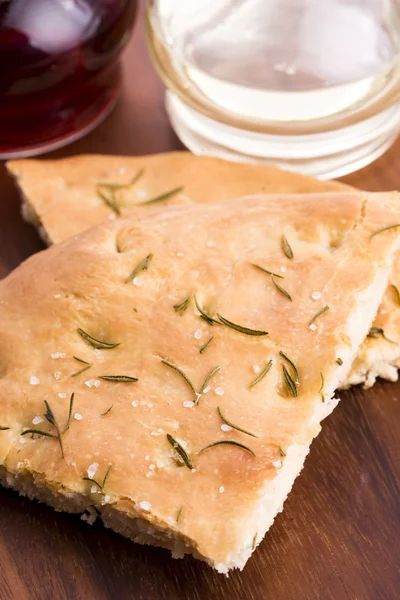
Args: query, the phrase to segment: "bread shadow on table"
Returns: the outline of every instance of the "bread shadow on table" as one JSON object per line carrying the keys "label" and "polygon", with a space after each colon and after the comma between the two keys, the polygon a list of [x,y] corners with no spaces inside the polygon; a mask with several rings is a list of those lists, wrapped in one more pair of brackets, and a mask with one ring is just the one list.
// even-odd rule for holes
{"label": "bread shadow on table", "polygon": [[[400,386],[381,382],[371,391],[354,390],[341,394],[344,400],[324,425],[322,433],[314,443],[303,472],[271,530],[241,573],[235,571],[227,578],[217,574],[207,566],[189,557],[174,561],[165,550],[138,545],[104,528],[98,521],[90,527],[81,521],[78,516],[56,513],[46,506],[0,489],[0,555],[18,556],[18,576],[22,586],[42,590],[41,600],[57,598],[72,600],[79,598],[168,600],[238,599],[273,600],[333,600],[360,598],[364,600],[395,599],[400,581],[394,557],[398,555],[400,534],[399,513],[399,487],[396,475],[399,442],[388,451],[387,441],[390,437],[390,421],[400,417]],[[383,568],[386,574],[385,588],[377,575]],[[380,531],[379,540],[387,539],[387,544],[375,543],[377,527]]]}

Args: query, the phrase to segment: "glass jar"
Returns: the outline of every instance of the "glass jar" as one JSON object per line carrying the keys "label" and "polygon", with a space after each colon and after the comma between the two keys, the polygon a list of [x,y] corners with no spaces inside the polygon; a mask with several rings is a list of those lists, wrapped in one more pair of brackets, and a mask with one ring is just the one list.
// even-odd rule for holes
{"label": "glass jar", "polygon": [[154,64],[167,86],[166,106],[173,126],[184,143],[195,153],[212,154],[231,159],[273,163],[297,171],[322,177],[339,176],[361,167],[383,153],[396,137],[400,126],[399,96],[400,92],[400,4],[397,0],[223,0],[147,0],[147,27],[149,48]]}
{"label": "glass jar", "polygon": [[4,158],[34,155],[62,146],[82,136],[92,129],[109,113],[116,101],[120,83],[119,55],[129,39],[136,12],[136,2],[131,0],[0,0],[0,157]]}

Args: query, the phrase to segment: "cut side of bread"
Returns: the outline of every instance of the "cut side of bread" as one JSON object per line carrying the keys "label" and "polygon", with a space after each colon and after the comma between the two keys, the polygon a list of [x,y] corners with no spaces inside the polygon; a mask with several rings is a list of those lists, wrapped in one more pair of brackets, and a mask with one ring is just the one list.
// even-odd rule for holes
{"label": "cut side of bread", "polygon": [[91,520],[94,509],[107,526],[138,542],[166,547],[177,557],[189,552],[223,573],[243,566],[271,525],[301,469],[313,438],[320,432],[320,422],[337,406],[334,391],[349,371],[358,348],[368,332],[386,286],[400,232],[393,228],[371,238],[374,231],[400,221],[397,194],[332,193],[297,196],[254,196],[225,203],[149,209],[103,225],[31,257],[0,284],[0,477],[5,485],[62,510],[83,513]]}
{"label": "cut side of bread", "polygon": [[[158,205],[222,202],[243,195],[263,193],[286,194],[343,191],[352,189],[334,181],[323,181],[271,167],[228,162],[217,158],[199,157],[187,152],[175,152],[164,154],[136,157],[88,155],[56,160],[19,160],[8,162],[8,170],[15,178],[23,197],[22,211],[24,218],[35,225],[46,244],[58,243],[108,219],[115,219],[117,215],[104,200],[104,194],[109,197],[110,190],[106,187],[98,187],[99,183],[117,184],[116,201],[119,214],[126,215],[143,202],[159,198]],[[363,344],[347,380],[342,382],[344,387],[362,383],[369,388],[379,376],[393,381],[397,380],[400,363],[400,298],[395,290],[400,288],[400,258],[395,261],[388,288],[373,327],[383,330],[389,341],[381,334],[376,334]]]}

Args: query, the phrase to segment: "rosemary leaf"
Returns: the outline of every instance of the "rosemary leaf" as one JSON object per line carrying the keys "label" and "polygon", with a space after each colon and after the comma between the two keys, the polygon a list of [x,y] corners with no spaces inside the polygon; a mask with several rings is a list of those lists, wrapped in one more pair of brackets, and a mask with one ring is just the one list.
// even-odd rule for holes
{"label": "rosemary leaf", "polygon": [[309,326],[314,323],[315,320],[324,313],[329,310],[329,306],[327,305],[324,307],[314,315],[312,319],[310,320],[309,325]]}
{"label": "rosemary leaf", "polygon": [[183,187],[177,187],[167,192],[157,196],[145,201],[138,203],[138,205],[148,205],[157,203],[168,200],[169,199],[179,193],[183,190]]}
{"label": "rosemary leaf", "polygon": [[177,312],[181,315],[186,311],[190,303],[190,302],[194,295],[193,291],[189,296],[179,303],[175,304],[173,307],[175,311],[176,312]]}
{"label": "rosemary leaf", "polygon": [[92,346],[97,349],[111,349],[116,347],[120,345],[120,343],[109,343],[99,340],[98,340],[91,336],[83,330],[80,328],[78,328],[77,331],[82,338]]}
{"label": "rosemary leaf", "polygon": [[71,373],[71,377],[76,377],[78,376],[89,369],[90,369],[91,365],[89,365],[87,366],[72,374]]}
{"label": "rosemary leaf", "polygon": [[336,360],[336,363],[340,366],[344,365],[343,364],[343,361],[339,356]]}
{"label": "rosemary leaf", "polygon": [[191,381],[187,375],[176,365],[165,359],[161,359],[161,362],[172,369],[179,373],[189,386],[197,399],[198,398],[197,393]]}
{"label": "rosemary leaf", "polygon": [[252,266],[269,275],[272,276],[282,279],[284,279],[284,276],[281,275],[268,270],[256,264],[252,263],[251,264]]}
{"label": "rosemary leaf", "polygon": [[47,437],[54,438],[58,439],[58,436],[49,432],[45,432],[40,430],[34,429],[26,429],[28,430],[24,430],[20,435],[23,436],[29,434],[35,434]]}
{"label": "rosemary leaf", "polygon": [[282,358],[290,365],[295,375],[295,382],[298,386],[300,384],[300,380],[299,373],[295,364],[281,351],[279,353]]}
{"label": "rosemary leaf", "polygon": [[132,187],[142,176],[144,172],[144,168],[138,171],[138,172],[131,180],[130,182],[123,184],[119,183],[107,182],[98,182],[96,186],[104,188],[111,190],[119,190],[128,189]]}
{"label": "rosemary leaf", "polygon": [[292,301],[292,298],[290,294],[276,282],[273,275],[271,275],[271,278],[272,282],[277,289],[285,296],[291,301]]}
{"label": "rosemary leaf", "polygon": [[209,444],[200,450],[198,453],[199,454],[203,453],[206,450],[219,445],[232,445],[243,449],[247,451],[253,455],[254,457],[256,456],[254,452],[248,447],[238,442],[231,440],[222,440]]}
{"label": "rosemary leaf", "polygon": [[112,405],[103,413],[101,413],[101,416],[107,416],[105,415],[109,414],[113,407],[113,405]]}
{"label": "rosemary leaf", "polygon": [[387,338],[382,328],[372,327],[367,335],[367,337],[372,338],[376,338],[380,335],[381,335],[383,339],[384,339],[390,343],[397,344],[394,341]]}
{"label": "rosemary leaf", "polygon": [[258,533],[256,533],[253,538],[252,545],[252,550],[253,552],[256,547],[257,541],[257,539]]}
{"label": "rosemary leaf", "polygon": [[102,376],[98,376],[98,378],[104,380],[108,381],[124,383],[128,383],[137,382],[138,378],[122,375],[106,375]]}
{"label": "rosemary leaf", "polygon": [[296,397],[298,396],[298,390],[297,386],[295,382],[292,378],[290,374],[285,365],[282,365],[282,367],[284,379],[287,389],[291,396]]}
{"label": "rosemary leaf", "polygon": [[375,236],[381,233],[395,228],[400,227],[400,224],[393,224],[379,229],[373,232],[370,236],[369,240],[373,239]]}
{"label": "rosemary leaf", "polygon": [[73,356],[74,359],[79,362],[86,365],[86,366],[71,375],[71,377],[75,377],[79,375],[89,369],[92,365],[88,362],[75,356]]}
{"label": "rosemary leaf", "polygon": [[85,481],[89,481],[97,486],[101,492],[103,492],[110,473],[112,468],[113,468],[113,464],[110,464],[103,479],[103,480],[102,484],[95,479],[90,477],[83,477],[82,479]]}
{"label": "rosemary leaf", "polygon": [[285,236],[286,235],[282,235],[281,242],[281,246],[283,251],[287,257],[287,258],[292,259],[293,259],[294,255],[291,247]]}
{"label": "rosemary leaf", "polygon": [[111,209],[117,216],[121,216],[121,212],[119,207],[117,203],[116,194],[115,190],[109,190],[109,195],[108,195],[101,191],[101,189],[97,188],[97,194],[99,197],[107,207]]}
{"label": "rosemary leaf", "polygon": [[396,298],[397,304],[400,305],[400,292],[398,288],[393,284],[392,283],[391,287],[393,290],[395,294]]}
{"label": "rosemary leaf", "polygon": [[[204,381],[204,382],[199,391],[200,396],[204,391],[204,390],[211,379],[220,369],[219,365],[218,367],[217,365],[207,376]],[[198,398],[197,402],[197,404],[199,400]]]}
{"label": "rosemary leaf", "polygon": [[200,314],[201,318],[202,318],[210,325],[219,324],[218,321],[217,321],[205,313],[201,307],[199,305],[196,296],[194,296],[195,305]]}
{"label": "rosemary leaf", "polygon": [[271,359],[266,366],[260,373],[253,382],[249,385],[249,389],[251,389],[263,379],[267,374],[272,366],[273,362]]}
{"label": "rosemary leaf", "polygon": [[325,402],[325,398],[323,393],[324,383],[324,377],[322,371],[320,374],[321,381],[321,385],[319,391],[323,403]]}
{"label": "rosemary leaf", "polygon": [[213,336],[201,347],[200,351],[199,349],[200,354],[203,354],[213,340],[214,338],[214,336]]}
{"label": "rosemary leaf", "polygon": [[260,437],[256,435],[236,425],[235,425],[231,422],[224,416],[220,407],[218,405],[217,410],[219,415],[224,422],[233,429],[255,438],[256,438]]}
{"label": "rosemary leaf", "polygon": [[72,393],[70,399],[69,410],[67,423],[65,428],[62,433],[63,434],[70,428],[70,424],[73,410],[74,398],[74,393]]}
{"label": "rosemary leaf", "polygon": [[125,283],[128,283],[134,280],[137,275],[142,271],[146,271],[148,269],[149,265],[153,258],[153,254],[151,252],[150,254],[140,261],[129,276],[125,281]]}
{"label": "rosemary leaf", "polygon": [[285,457],[286,455],[286,454],[282,448],[281,446],[277,447],[279,448],[279,452],[281,457]]}
{"label": "rosemary leaf", "polygon": [[3,431],[10,430],[10,427],[4,426],[0,426],[0,431]]}
{"label": "rosemary leaf", "polygon": [[184,506],[182,505],[179,510],[176,518],[176,522],[179,522],[180,518],[181,518]]}
{"label": "rosemary leaf", "polygon": [[166,435],[168,441],[171,445],[181,457],[184,463],[189,469],[193,469],[193,465],[187,453],[181,445],[169,434]]}
{"label": "rosemary leaf", "polygon": [[263,336],[268,335],[268,332],[260,330],[256,330],[236,324],[228,320],[217,313],[220,322],[224,325],[244,334],[254,336]]}

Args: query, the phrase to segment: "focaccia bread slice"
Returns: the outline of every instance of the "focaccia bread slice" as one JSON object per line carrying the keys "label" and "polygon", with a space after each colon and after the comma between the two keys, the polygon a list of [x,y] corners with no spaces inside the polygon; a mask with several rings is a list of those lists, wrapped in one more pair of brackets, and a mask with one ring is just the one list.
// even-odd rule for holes
{"label": "focaccia bread slice", "polygon": [[398,241],[398,230],[392,229],[371,237],[375,231],[400,220],[397,194],[330,194],[251,197],[218,204],[181,206],[143,211],[98,227],[30,258],[0,283],[0,476],[4,484],[62,510],[74,512],[96,511],[107,526],[136,541],[168,547],[176,557],[189,552],[224,573],[233,568],[242,568],[274,520],[302,467],[311,442],[320,430],[320,422],[338,404],[332,395],[349,370],[358,347],[367,334],[384,291]]}
{"label": "focaccia bread slice", "polygon": [[[336,181],[323,181],[271,167],[230,162],[215,158],[199,157],[187,152],[175,152],[164,154],[136,157],[87,155],[53,161],[27,160],[10,161],[7,166],[10,172],[15,177],[22,194],[23,202],[23,215],[36,226],[47,243],[57,243],[117,215],[115,210],[122,215],[130,212],[136,205],[156,199],[161,205],[174,204],[220,202],[246,194],[269,193],[275,194],[343,191],[352,189]],[[362,383],[367,387],[371,387],[379,376],[396,382],[400,365],[400,298],[395,290],[400,288],[400,258],[395,262],[388,289],[385,295],[370,337],[362,346],[353,368],[343,386]],[[118,184],[116,189],[98,186],[99,183]],[[116,203],[112,210],[107,202],[111,198]]]}

